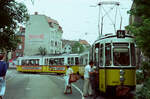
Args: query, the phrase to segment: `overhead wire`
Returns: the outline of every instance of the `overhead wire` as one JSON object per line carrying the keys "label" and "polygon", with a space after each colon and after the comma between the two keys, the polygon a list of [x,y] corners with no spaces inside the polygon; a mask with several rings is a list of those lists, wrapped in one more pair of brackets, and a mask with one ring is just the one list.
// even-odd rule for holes
{"label": "overhead wire", "polygon": [[[113,25],[114,25],[114,23],[109,14],[105,9],[106,8],[102,7],[105,12],[105,16],[106,14],[107,16]],[[111,9],[109,10],[112,11],[116,5],[113,5],[115,6]],[[114,29],[116,33],[115,26],[114,28]]]}

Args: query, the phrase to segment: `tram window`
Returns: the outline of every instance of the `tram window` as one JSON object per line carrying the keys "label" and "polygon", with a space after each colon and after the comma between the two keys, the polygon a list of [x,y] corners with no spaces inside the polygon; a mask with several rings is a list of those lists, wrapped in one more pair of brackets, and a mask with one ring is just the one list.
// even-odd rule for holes
{"label": "tram window", "polygon": [[47,65],[47,59],[45,59],[44,62],[45,65]]}
{"label": "tram window", "polygon": [[33,60],[29,60],[29,65],[33,65]]}
{"label": "tram window", "polygon": [[24,59],[23,61],[22,59],[21,64],[21,65],[25,65],[26,64]]}
{"label": "tram window", "polygon": [[70,66],[71,62],[71,59],[69,57],[68,59],[68,63]]}
{"label": "tram window", "polygon": [[94,65],[98,66],[99,65],[98,62],[99,64],[98,58],[99,60],[98,56],[99,46],[96,46],[94,54]]}
{"label": "tram window", "polygon": [[43,64],[48,65],[48,57],[47,59],[46,57],[45,62],[45,63]]}
{"label": "tram window", "polygon": [[131,52],[131,65],[134,66],[136,65],[135,52],[135,47],[134,43],[132,43],[130,44]]}
{"label": "tram window", "polygon": [[80,60],[80,64],[83,65],[84,65],[83,62],[83,57],[81,57]]}
{"label": "tram window", "polygon": [[74,65],[74,57],[72,57],[71,60],[71,65]]}
{"label": "tram window", "polygon": [[64,58],[60,58],[60,65],[64,65]]}
{"label": "tram window", "polygon": [[77,57],[75,57],[75,65],[78,65],[79,63],[79,58]]}
{"label": "tram window", "polygon": [[49,59],[49,65],[53,65],[54,64],[54,60],[53,59]]}
{"label": "tram window", "polygon": [[129,66],[130,64],[129,50],[128,48],[119,48],[121,47],[117,48],[119,47],[113,49],[113,62],[115,66]]}
{"label": "tram window", "polygon": [[106,62],[105,63],[106,66],[110,66],[112,64],[111,53],[111,44],[110,43],[106,43],[105,48],[105,58]]}
{"label": "tram window", "polygon": [[29,65],[29,60],[26,60],[26,65]]}
{"label": "tram window", "polygon": [[52,65],[58,65],[58,58],[54,59],[54,64]]}
{"label": "tram window", "polygon": [[101,44],[100,47],[100,53],[99,51],[100,55],[99,53],[100,57],[100,66],[103,66],[103,44]]}
{"label": "tram window", "polygon": [[39,59],[36,59],[35,62],[36,65],[39,65]]}
{"label": "tram window", "polygon": [[58,58],[57,66],[58,65],[63,65],[63,61],[64,63],[63,58]]}

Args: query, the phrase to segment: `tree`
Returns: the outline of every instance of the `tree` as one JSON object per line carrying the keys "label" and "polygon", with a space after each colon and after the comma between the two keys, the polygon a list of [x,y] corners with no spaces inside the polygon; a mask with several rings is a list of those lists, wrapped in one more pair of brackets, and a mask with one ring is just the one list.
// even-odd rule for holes
{"label": "tree", "polygon": [[[135,6],[131,10],[129,13],[134,16],[135,16],[135,20],[136,19],[133,24],[129,25],[127,28],[130,32],[131,33],[135,36],[135,40],[137,45],[142,51],[144,53],[144,57],[145,55],[149,60],[150,56],[150,26],[150,1],[148,0],[134,0],[134,2]],[[150,88],[149,90],[150,86],[150,77],[149,79],[150,72],[149,74],[150,70],[150,61],[146,62],[143,62],[142,66],[141,67],[142,71],[143,69],[143,75],[142,75],[138,77],[142,78],[143,84],[143,88],[139,91],[137,93],[137,99],[149,99],[150,97]],[[142,76],[144,77],[141,77]]]}
{"label": "tree", "polygon": [[40,55],[45,56],[47,53],[46,48],[39,47],[39,51]]}
{"label": "tree", "polygon": [[75,53],[80,53],[84,52],[84,48],[83,45],[78,42],[75,42],[72,48],[72,52]]}
{"label": "tree", "polygon": [[127,29],[132,33],[133,33],[136,38],[135,38],[137,46],[141,49],[145,56],[148,56],[146,57],[150,58],[150,42],[149,44],[150,40],[150,34],[149,36],[150,30],[150,8],[149,4],[150,6],[150,1],[148,0],[134,0],[134,2],[136,6],[132,9],[131,8],[130,14],[135,16],[135,18],[140,19],[135,21],[134,22],[134,23],[128,26]]}
{"label": "tree", "polygon": [[1,18],[0,27],[0,39],[1,37],[0,44],[0,49],[6,49],[7,51],[8,52],[12,50],[15,50],[17,47],[17,43],[21,42],[20,41],[15,34],[17,31],[18,26],[19,28],[19,24],[24,24],[28,19],[28,15],[26,6],[22,3],[19,3],[14,0],[0,0],[0,20]]}

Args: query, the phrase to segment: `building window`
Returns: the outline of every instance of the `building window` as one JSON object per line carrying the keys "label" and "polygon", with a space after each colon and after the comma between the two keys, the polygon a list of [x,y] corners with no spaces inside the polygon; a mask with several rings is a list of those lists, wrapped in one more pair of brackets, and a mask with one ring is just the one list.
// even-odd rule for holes
{"label": "building window", "polygon": [[18,47],[18,49],[22,49],[22,45],[20,44]]}
{"label": "building window", "polygon": [[51,46],[53,46],[53,41],[51,41]]}
{"label": "building window", "polygon": [[57,40],[55,43],[55,46],[57,46]]}
{"label": "building window", "polygon": [[53,28],[53,26],[52,22],[49,22],[49,26]]}

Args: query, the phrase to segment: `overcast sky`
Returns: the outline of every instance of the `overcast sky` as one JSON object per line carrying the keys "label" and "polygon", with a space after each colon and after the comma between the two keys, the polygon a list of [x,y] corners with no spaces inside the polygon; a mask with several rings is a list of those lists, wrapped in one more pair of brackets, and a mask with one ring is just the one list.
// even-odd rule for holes
{"label": "overcast sky", "polygon": [[[26,5],[30,14],[35,14],[33,13],[37,11],[40,14],[44,14],[58,21],[63,30],[63,38],[66,39],[73,40],[84,39],[88,41],[91,44],[97,39],[98,35],[98,7],[92,7],[90,6],[95,5],[100,1],[98,0],[32,0],[35,2],[31,2],[30,0],[18,0],[24,2]],[[114,0],[120,2],[120,8],[121,14],[123,18],[122,24],[122,28],[127,25],[128,25],[129,21],[129,16],[127,13],[127,11],[131,8],[132,2],[132,0]],[[115,10],[111,10],[113,11],[109,12],[109,17],[105,16],[104,19],[104,27],[103,32],[104,34],[109,33],[114,33],[113,27],[111,21],[109,20],[110,16],[112,20],[114,23],[115,15]],[[120,15],[118,11],[117,18],[118,23],[116,24],[116,28],[119,29],[120,19]],[[111,8],[113,7],[111,6],[103,6],[103,8],[107,11]],[[102,10],[101,15],[104,14],[104,10]],[[113,1],[111,0],[100,0],[103,1]]]}

